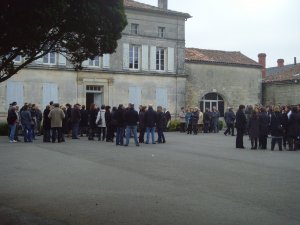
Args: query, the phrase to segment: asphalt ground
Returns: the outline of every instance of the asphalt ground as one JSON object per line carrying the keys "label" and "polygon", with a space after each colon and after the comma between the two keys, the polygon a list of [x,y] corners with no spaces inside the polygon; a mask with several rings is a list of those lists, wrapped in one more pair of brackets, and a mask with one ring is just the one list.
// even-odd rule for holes
{"label": "asphalt ground", "polygon": [[7,137],[0,137],[0,225],[150,225],[300,225],[300,151],[293,152],[287,151],[251,150],[247,136],[244,140],[247,149],[235,149],[235,137],[225,136],[221,133],[190,135],[179,133],[165,133],[167,143],[163,144],[135,146],[132,139],[128,147],[116,146],[112,143],[89,141],[84,137],[78,140],[67,139],[67,143],[42,143],[42,136],[32,143],[8,143]]}

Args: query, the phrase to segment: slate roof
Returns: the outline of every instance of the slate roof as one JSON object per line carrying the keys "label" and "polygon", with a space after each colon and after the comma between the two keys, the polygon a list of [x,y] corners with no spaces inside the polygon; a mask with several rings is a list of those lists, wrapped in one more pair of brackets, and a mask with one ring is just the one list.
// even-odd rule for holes
{"label": "slate roof", "polygon": [[230,65],[237,66],[245,66],[252,67],[261,68],[260,64],[244,55],[240,52],[236,51],[230,51],[210,50],[204,49],[190,48],[186,48],[185,51],[185,61],[188,62],[195,63],[216,64]]}
{"label": "slate roof", "polygon": [[171,10],[166,10],[159,8],[159,7],[146,4],[138,2],[139,1],[129,0],[124,0],[124,7],[130,9],[134,9],[143,10],[147,11],[160,13],[163,14],[167,14],[184,17],[185,18],[191,18],[191,15],[187,14],[189,13],[184,13]]}
{"label": "slate roof", "polygon": [[263,81],[263,82],[267,83],[274,82],[288,81],[295,80],[300,80],[300,63],[296,64],[292,64],[281,67],[275,67],[267,68],[266,71],[266,76]]}

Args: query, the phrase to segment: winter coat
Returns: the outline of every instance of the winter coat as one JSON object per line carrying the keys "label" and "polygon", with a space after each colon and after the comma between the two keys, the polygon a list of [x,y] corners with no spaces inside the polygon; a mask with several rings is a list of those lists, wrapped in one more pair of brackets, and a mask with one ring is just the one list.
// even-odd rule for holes
{"label": "winter coat", "polygon": [[[98,113],[96,120],[96,123],[98,127],[106,127],[105,114],[105,110],[103,109],[101,109]],[[98,121],[100,121],[100,116],[101,118],[101,123]],[[99,125],[98,123],[99,122]]]}
{"label": "winter coat", "polygon": [[15,124],[18,118],[17,113],[16,114],[15,110],[9,110],[8,114],[7,119],[8,124],[11,125]]}
{"label": "winter coat", "polygon": [[139,128],[141,129],[145,128],[145,112],[144,111],[140,111],[139,114]]}
{"label": "winter coat", "polygon": [[269,128],[269,117],[267,113],[268,112],[261,112],[259,115],[259,135],[262,136],[267,136],[269,131],[268,126]]}
{"label": "winter coat", "polygon": [[161,129],[160,130],[164,128],[164,124],[166,119],[165,118],[165,114],[162,112],[157,112],[157,118],[156,125],[157,129]]}
{"label": "winter coat", "polygon": [[271,136],[274,137],[282,137],[283,135],[283,117],[281,113],[279,112],[275,112],[271,114],[270,124],[270,128]]}
{"label": "winter coat", "polygon": [[106,111],[105,114],[105,120],[107,128],[109,126],[111,126],[112,116],[110,111]]}
{"label": "winter coat", "polygon": [[226,112],[225,113],[224,117],[226,124],[227,124],[231,125],[232,123],[233,125],[236,117],[233,111],[228,111]]}
{"label": "winter coat", "polygon": [[21,120],[21,124],[24,126],[31,126],[32,124],[32,119],[31,114],[29,110],[23,110],[20,114]]}
{"label": "winter coat", "polygon": [[248,125],[248,129],[249,137],[252,138],[258,138],[259,136],[259,119],[257,117],[251,116],[249,119]]}
{"label": "winter coat", "polygon": [[136,126],[139,120],[138,112],[132,108],[131,108],[126,111],[124,116],[126,123],[127,126]]}
{"label": "winter coat", "polygon": [[179,113],[180,123],[186,123],[186,118],[185,120],[186,113],[183,111],[182,111]]}
{"label": "winter coat", "polygon": [[62,122],[65,117],[65,115],[62,109],[61,109],[57,107],[53,108],[50,112],[48,116],[51,120],[51,128],[56,127],[62,127]]}
{"label": "winter coat", "polygon": [[71,112],[71,121],[72,123],[76,123],[80,122],[81,118],[81,114],[79,109],[75,108],[73,108]]}
{"label": "winter coat", "polygon": [[194,125],[198,124],[199,116],[199,112],[197,111],[198,112],[193,112],[191,118],[193,126]]}
{"label": "winter coat", "polygon": [[157,115],[155,111],[151,108],[150,108],[146,111],[145,116],[145,126],[151,128],[155,127],[157,118]]}
{"label": "winter coat", "polygon": [[247,123],[246,117],[244,112],[242,110],[238,110],[236,114],[236,125],[235,125],[237,129],[244,131],[245,131]]}
{"label": "winter coat", "polygon": [[299,113],[294,113],[292,112],[289,118],[288,123],[288,133],[287,133],[289,137],[293,137],[295,138],[299,136],[300,126],[300,117]]}
{"label": "winter coat", "polygon": [[94,129],[95,128],[97,127],[96,122],[97,117],[98,113],[98,110],[94,109],[95,110],[89,111],[89,124],[90,128]]}
{"label": "winter coat", "polygon": [[85,109],[81,109],[80,112],[81,116],[80,125],[82,127],[87,127],[88,125],[88,111]]}
{"label": "winter coat", "polygon": [[117,122],[117,127],[123,127],[125,126],[124,117],[124,109],[120,108],[118,108],[114,115],[115,119]]}
{"label": "winter coat", "polygon": [[49,117],[48,116],[50,112],[50,111],[51,110],[46,108],[43,113],[43,129],[47,130],[51,129],[51,121]]}

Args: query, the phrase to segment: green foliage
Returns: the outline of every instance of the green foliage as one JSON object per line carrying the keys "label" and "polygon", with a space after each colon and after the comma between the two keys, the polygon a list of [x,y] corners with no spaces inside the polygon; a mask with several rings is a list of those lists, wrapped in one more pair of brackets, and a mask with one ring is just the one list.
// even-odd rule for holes
{"label": "green foliage", "polygon": [[180,121],[176,120],[171,120],[168,128],[168,131],[178,131],[180,128]]}
{"label": "green foliage", "polygon": [[[124,9],[123,0],[56,0],[29,0],[23,1],[1,0],[0,5],[0,83],[6,80],[30,63],[50,52],[55,52],[63,54],[74,66],[75,69],[82,69],[81,63],[88,58],[93,59],[97,56],[101,56],[105,53],[113,53],[117,46],[117,40],[121,38],[121,33],[127,24],[127,21]],[[13,61],[17,56],[21,56],[25,60],[19,65],[14,65]]]}
{"label": "green foliage", "polygon": [[224,125],[223,121],[219,120],[219,122],[218,126],[219,130],[222,130],[224,126]]}
{"label": "green foliage", "polygon": [[0,125],[0,136],[7,136],[8,134],[8,124],[3,122],[1,122]]}

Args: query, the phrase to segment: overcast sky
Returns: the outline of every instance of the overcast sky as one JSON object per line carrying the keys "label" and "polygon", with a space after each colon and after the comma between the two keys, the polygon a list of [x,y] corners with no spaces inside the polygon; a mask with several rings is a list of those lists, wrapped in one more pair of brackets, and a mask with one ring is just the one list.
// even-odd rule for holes
{"label": "overcast sky", "polygon": [[[258,53],[267,53],[267,67],[277,66],[277,59],[282,58],[285,60],[285,65],[294,63],[294,57],[297,57],[297,63],[300,63],[300,0],[168,0],[168,8],[172,10],[188,13],[193,17],[186,22],[186,47],[193,47],[205,49],[209,49],[229,51],[239,51],[250,58],[256,61]],[[157,6],[157,0],[135,0],[140,2],[152,5]]]}

